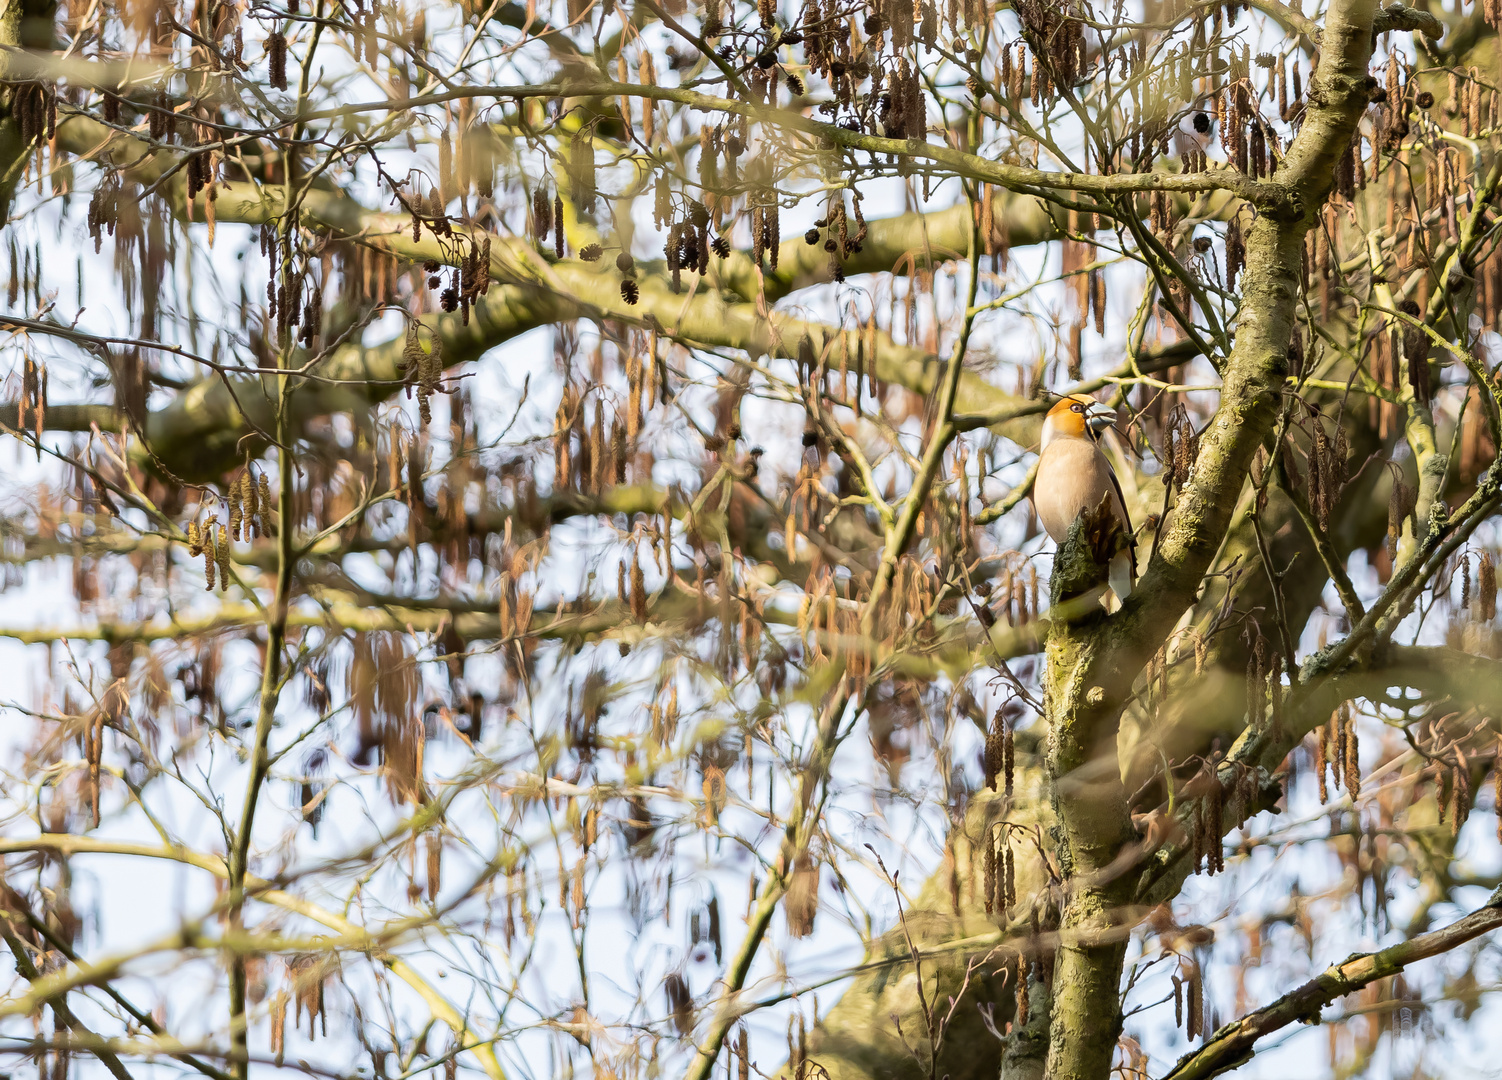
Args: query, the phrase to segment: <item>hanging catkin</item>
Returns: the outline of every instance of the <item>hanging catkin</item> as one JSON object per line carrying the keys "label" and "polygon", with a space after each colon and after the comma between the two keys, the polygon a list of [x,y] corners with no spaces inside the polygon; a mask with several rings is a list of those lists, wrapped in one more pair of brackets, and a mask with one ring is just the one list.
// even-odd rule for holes
{"label": "hanging catkin", "polygon": [[217,552],[214,539],[213,520],[204,526],[201,533],[202,553],[204,561],[204,573],[206,581],[206,591],[212,591],[215,587],[215,576],[218,560]]}
{"label": "hanging catkin", "polygon": [[1342,756],[1344,768],[1344,782],[1346,790],[1353,801],[1359,797],[1361,783],[1359,757],[1359,742],[1356,726],[1349,703],[1343,703],[1339,711],[1342,742]]}
{"label": "hanging catkin", "polygon": [[1479,558],[1479,569],[1477,577],[1477,597],[1479,604],[1479,617],[1486,622],[1491,622],[1496,618],[1497,608],[1497,579],[1495,563],[1490,552],[1483,551]]}

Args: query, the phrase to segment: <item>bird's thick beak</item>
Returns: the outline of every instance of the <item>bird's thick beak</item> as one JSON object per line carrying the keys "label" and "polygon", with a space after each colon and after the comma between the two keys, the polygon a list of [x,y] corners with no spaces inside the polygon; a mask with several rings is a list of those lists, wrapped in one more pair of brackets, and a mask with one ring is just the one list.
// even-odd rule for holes
{"label": "bird's thick beak", "polygon": [[1115,424],[1116,418],[1115,411],[1102,404],[1098,403],[1090,406],[1086,413],[1086,422],[1091,431],[1097,435]]}

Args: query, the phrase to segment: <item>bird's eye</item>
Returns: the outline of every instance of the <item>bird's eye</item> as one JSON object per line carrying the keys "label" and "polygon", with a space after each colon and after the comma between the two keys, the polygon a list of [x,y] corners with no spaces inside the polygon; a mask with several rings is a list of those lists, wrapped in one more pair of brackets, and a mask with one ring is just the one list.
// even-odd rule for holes
{"label": "bird's eye", "polygon": [[1071,407],[1072,411],[1077,413],[1081,413],[1084,411],[1082,405],[1078,403],[1074,403]]}

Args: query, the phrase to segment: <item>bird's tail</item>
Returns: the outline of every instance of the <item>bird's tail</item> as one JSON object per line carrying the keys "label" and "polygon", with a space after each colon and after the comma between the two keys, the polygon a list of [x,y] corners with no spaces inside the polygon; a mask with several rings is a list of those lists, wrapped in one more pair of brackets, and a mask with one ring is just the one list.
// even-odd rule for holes
{"label": "bird's tail", "polygon": [[1116,608],[1133,592],[1135,563],[1132,550],[1128,548],[1119,552],[1111,559],[1108,569],[1108,583],[1117,600]]}

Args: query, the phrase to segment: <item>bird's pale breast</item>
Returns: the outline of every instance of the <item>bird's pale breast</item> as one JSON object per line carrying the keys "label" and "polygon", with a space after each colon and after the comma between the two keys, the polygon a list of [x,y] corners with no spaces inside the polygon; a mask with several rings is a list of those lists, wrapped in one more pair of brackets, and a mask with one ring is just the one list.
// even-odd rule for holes
{"label": "bird's pale breast", "polygon": [[[1061,438],[1053,440],[1042,452],[1033,499],[1038,518],[1055,543],[1063,540],[1073,522],[1085,511],[1098,505],[1106,493],[1113,490],[1109,463],[1095,445],[1082,439]],[[1126,514],[1118,499],[1114,499],[1117,512],[1125,522]]]}

